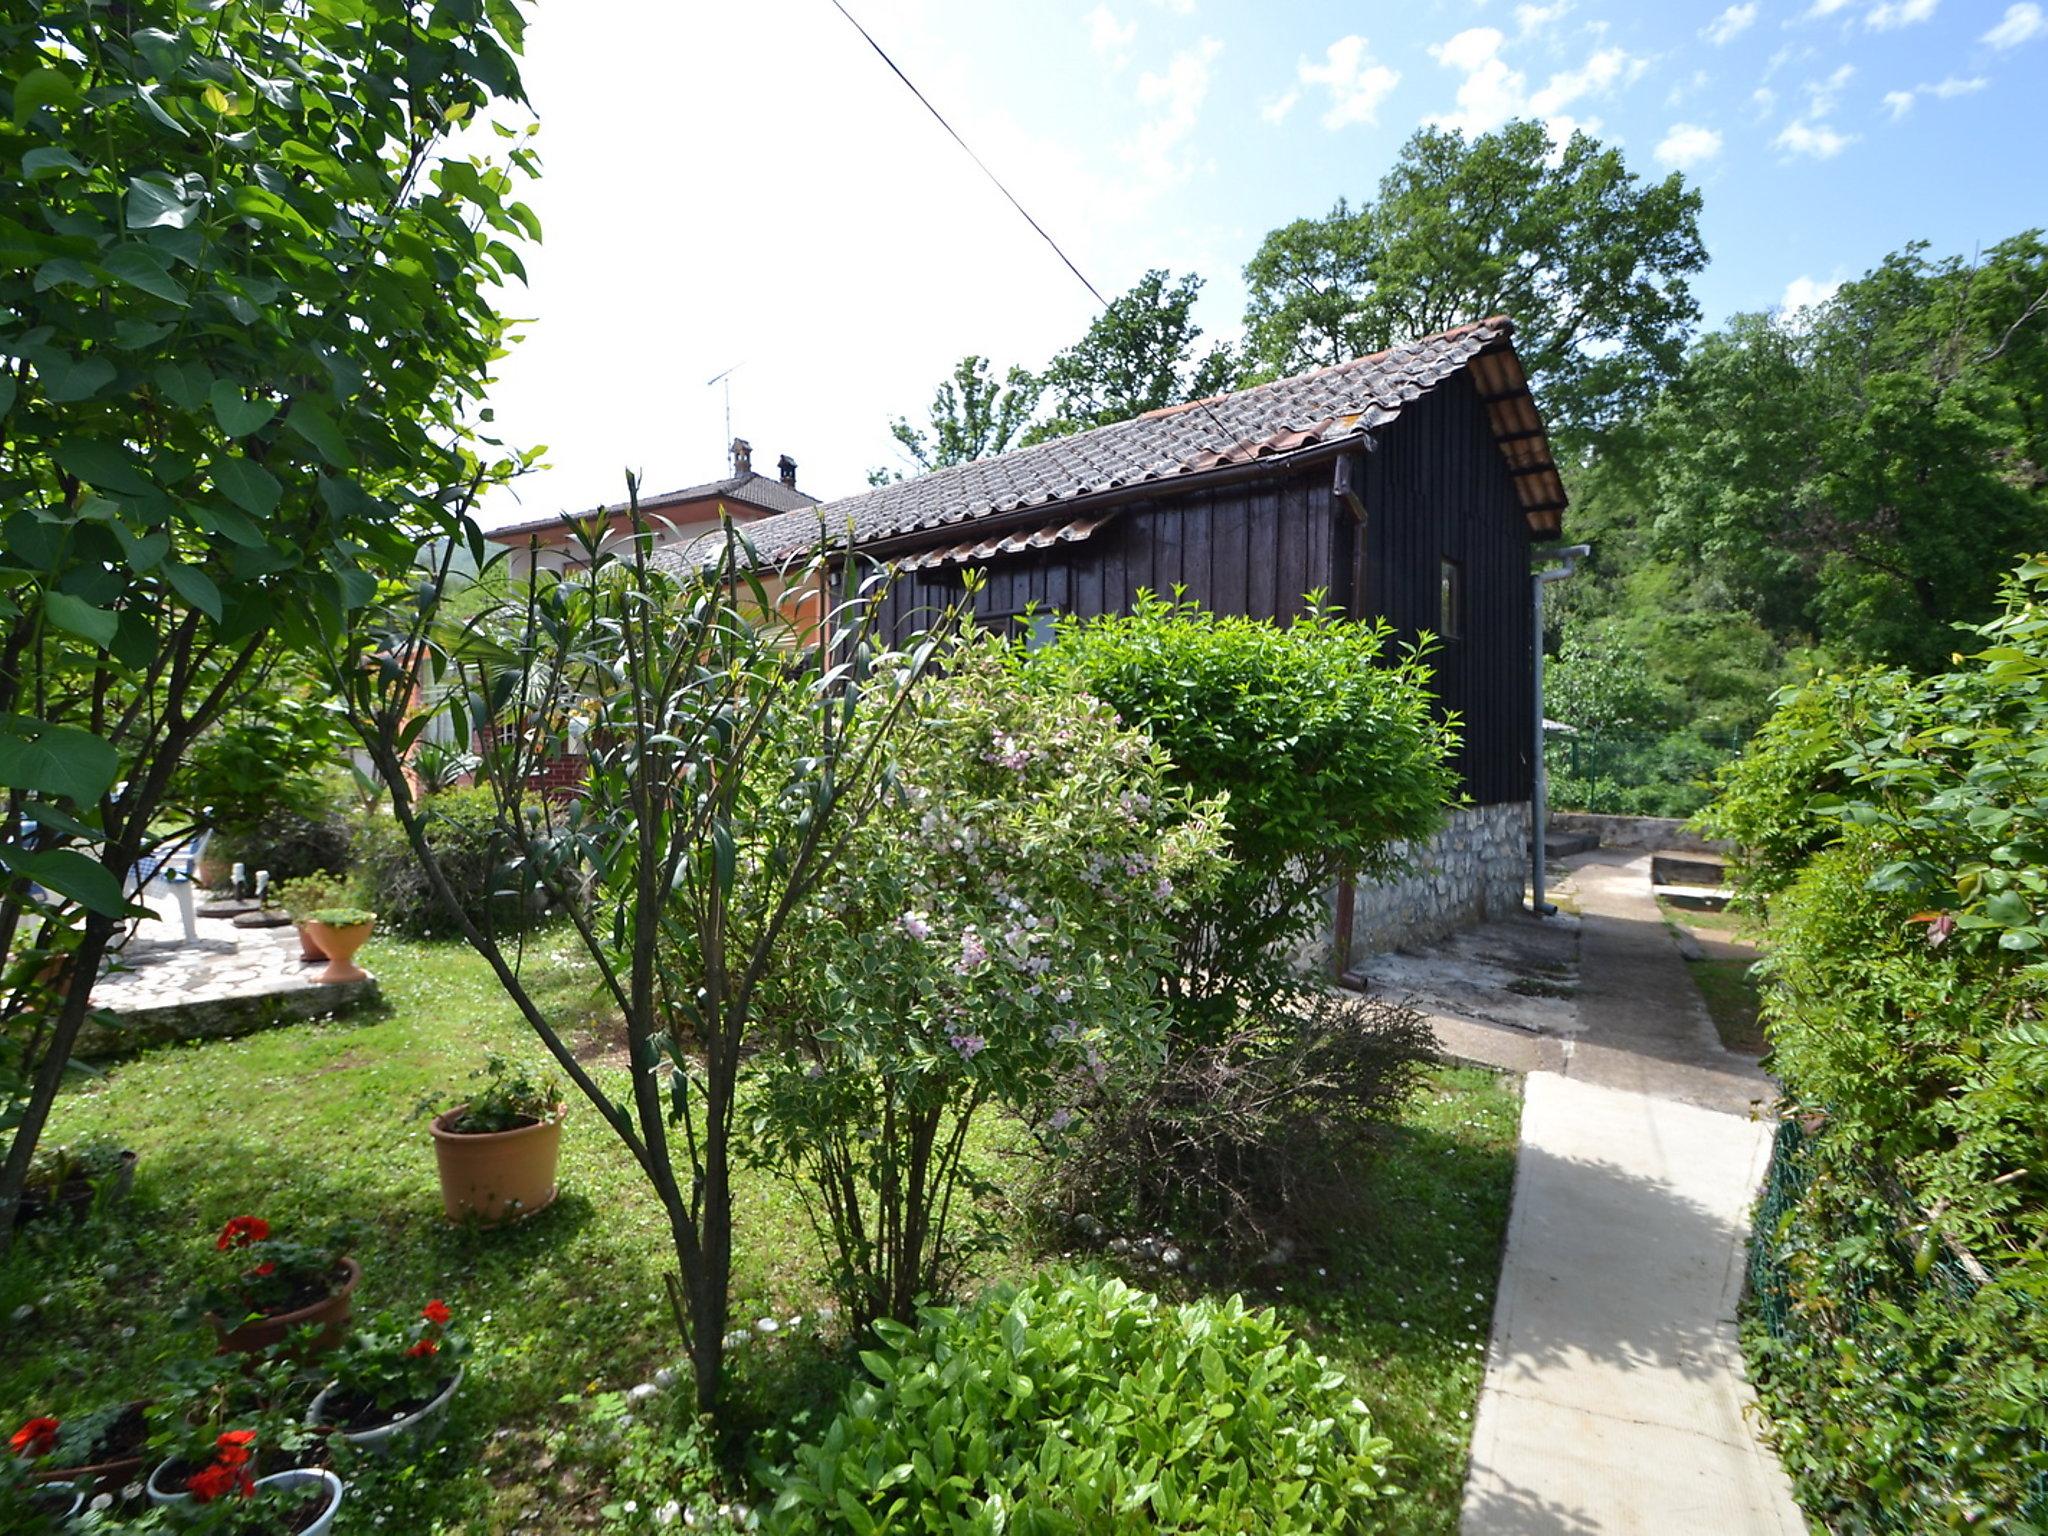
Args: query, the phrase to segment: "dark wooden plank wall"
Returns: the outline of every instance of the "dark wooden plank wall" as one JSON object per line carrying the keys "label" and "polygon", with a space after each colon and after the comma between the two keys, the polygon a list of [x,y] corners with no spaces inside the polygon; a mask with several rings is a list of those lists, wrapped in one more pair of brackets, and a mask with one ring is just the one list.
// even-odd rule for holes
{"label": "dark wooden plank wall", "polygon": [[1530,534],[1512,483],[1469,377],[1461,375],[1407,408],[1365,462],[1363,495],[1368,511],[1364,609],[1386,616],[1406,639],[1424,629],[1438,632],[1440,562],[1445,557],[1461,562],[1464,588],[1464,634],[1441,643],[1435,657],[1440,701],[1461,716],[1464,742],[1457,762],[1473,801],[1483,804],[1526,799],[1531,792]]}
{"label": "dark wooden plank wall", "polygon": [[[1470,381],[1461,376],[1408,407],[1361,466],[1368,521],[1363,612],[1387,616],[1404,639],[1437,627],[1440,559],[1461,561],[1465,588],[1465,632],[1436,655],[1439,701],[1463,719],[1464,743],[1457,763],[1469,793],[1478,804],[1528,798],[1530,721],[1528,535],[1515,493]],[[1326,463],[1290,476],[1132,506],[1084,542],[991,561],[976,611],[986,619],[1037,608],[1090,615],[1127,610],[1139,588],[1167,594],[1178,583],[1214,611],[1286,621],[1302,610],[1304,593],[1320,587],[1339,599],[1349,590],[1349,573],[1335,569],[1347,547],[1331,492],[1332,466]],[[885,627],[905,634],[961,591],[958,568],[906,572],[892,592]]]}

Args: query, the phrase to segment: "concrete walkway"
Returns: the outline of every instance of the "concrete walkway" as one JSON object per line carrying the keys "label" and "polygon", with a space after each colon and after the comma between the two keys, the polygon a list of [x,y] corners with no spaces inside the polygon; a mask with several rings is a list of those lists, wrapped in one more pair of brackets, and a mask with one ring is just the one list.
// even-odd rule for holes
{"label": "concrete walkway", "polygon": [[1768,1163],[1769,1125],[1751,1112],[1773,1096],[1773,1083],[1751,1062],[1723,1051],[1648,888],[1648,855],[1599,853],[1577,862],[1571,878],[1582,915],[1577,1028],[1564,1040],[1547,1040],[1558,1066],[1528,1075],[1515,1193],[1462,1518],[1466,1536],[1797,1536],[1807,1530],[1774,1455],[1758,1441],[1733,1318],[1741,1287],[1748,1212]]}

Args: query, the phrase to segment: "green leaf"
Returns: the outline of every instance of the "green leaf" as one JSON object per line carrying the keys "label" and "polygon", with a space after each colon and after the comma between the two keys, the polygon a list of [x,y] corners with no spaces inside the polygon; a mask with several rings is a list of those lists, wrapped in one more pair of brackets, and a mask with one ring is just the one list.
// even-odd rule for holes
{"label": "green leaf", "polygon": [[98,801],[111,786],[121,767],[115,749],[95,734],[73,727],[51,724],[30,716],[0,715],[0,786],[65,798],[83,806]]}
{"label": "green leaf", "polygon": [[303,398],[294,401],[285,419],[286,425],[311,445],[325,462],[334,468],[346,468],[350,461],[348,447],[333,419],[323,407]]}
{"label": "green leaf", "polygon": [[14,83],[12,122],[19,129],[35,111],[48,106],[74,106],[80,100],[77,88],[68,75],[51,68],[30,70]]}
{"label": "green leaf", "polygon": [[212,375],[204,365],[195,361],[181,363],[167,362],[159,365],[153,376],[158,387],[172,402],[189,411],[198,411],[207,401]]}
{"label": "green leaf", "polygon": [[126,213],[126,226],[131,229],[162,227],[182,229],[192,224],[201,212],[199,203],[186,201],[178,189],[165,181],[140,177],[130,177]]}
{"label": "green leaf", "polygon": [[89,168],[75,157],[67,148],[46,146],[28,151],[22,158],[22,169],[25,180],[33,180],[67,171],[86,173]]}
{"label": "green leaf", "polygon": [[61,467],[88,484],[100,489],[135,495],[147,494],[152,488],[149,482],[139,471],[125,448],[115,443],[88,439],[78,439],[62,443],[53,450],[53,456]]}
{"label": "green leaf", "polygon": [[4,417],[11,408],[17,396],[17,385],[15,375],[10,371],[0,369],[0,417]]}
{"label": "green leaf", "polygon": [[189,603],[217,621],[222,617],[221,595],[217,586],[205,573],[194,567],[169,560],[163,567],[163,574],[173,588]]}
{"label": "green leaf", "polygon": [[119,880],[98,861],[74,849],[55,849],[34,853],[9,849],[5,858],[12,872],[101,914],[120,918],[128,909]]}
{"label": "green leaf", "polygon": [[36,365],[45,395],[54,403],[71,403],[89,398],[116,378],[116,368],[107,359],[95,356],[76,360],[52,351],[45,353]]}
{"label": "green leaf", "polygon": [[208,472],[219,490],[237,505],[258,518],[267,517],[277,506],[282,494],[281,483],[265,469],[245,458],[225,457],[212,461]]}
{"label": "green leaf", "polygon": [[172,277],[162,258],[148,246],[135,242],[127,242],[115,248],[102,263],[103,269],[123,283],[183,307],[189,305],[189,296],[184,286]]}
{"label": "green leaf", "polygon": [[92,641],[97,646],[104,647],[113,641],[119,622],[115,614],[92,606],[81,599],[64,592],[46,591],[43,598],[44,611],[51,623],[62,629]]}
{"label": "green leaf", "polygon": [[274,402],[264,399],[248,400],[231,380],[219,379],[213,385],[208,396],[213,414],[223,431],[231,438],[245,437],[258,430],[271,420],[277,408]]}

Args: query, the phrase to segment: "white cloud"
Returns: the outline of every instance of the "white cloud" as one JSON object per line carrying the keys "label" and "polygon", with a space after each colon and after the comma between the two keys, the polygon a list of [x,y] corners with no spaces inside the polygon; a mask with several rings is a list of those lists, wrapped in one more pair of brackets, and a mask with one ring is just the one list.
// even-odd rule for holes
{"label": "white cloud", "polygon": [[1515,13],[1520,35],[1527,36],[1557,22],[1572,9],[1572,0],[1556,0],[1550,4],[1523,3],[1516,6]]}
{"label": "white cloud", "polygon": [[1106,4],[1099,4],[1082,19],[1088,31],[1091,51],[1110,58],[1115,66],[1120,68],[1127,60],[1127,52],[1137,33],[1137,21],[1120,22]]}
{"label": "white cloud", "polygon": [[1464,75],[1455,93],[1456,110],[1429,117],[1430,124],[1471,133],[1488,132],[1513,118],[1533,116],[1549,120],[1553,138],[1561,137],[1558,126],[1567,108],[1583,98],[1605,94],[1640,77],[1648,63],[1618,47],[1597,48],[1579,68],[1554,73],[1544,85],[1531,93],[1525,74],[1511,67],[1500,54],[1507,39],[1497,28],[1481,27],[1467,29],[1428,50],[1439,64]]}
{"label": "white cloud", "polygon": [[1802,120],[1788,123],[1774,140],[1775,146],[1796,154],[1824,160],[1833,158],[1855,141],[1857,136],[1841,134],[1824,122]]}
{"label": "white cloud", "polygon": [[1379,105],[1400,82],[1401,73],[1374,59],[1367,38],[1353,34],[1331,43],[1321,64],[1302,59],[1297,70],[1302,86],[1327,90],[1330,104],[1322,116],[1323,126],[1333,130],[1352,124],[1376,122]]}
{"label": "white cloud", "polygon": [[1753,25],[1760,7],[1755,0],[1748,3],[1732,5],[1723,11],[1700,33],[1716,46],[1723,46]]}
{"label": "white cloud", "polygon": [[1655,158],[1665,166],[1680,169],[1687,169],[1715,158],[1721,151],[1723,140],[1721,133],[1711,128],[1689,123],[1677,123],[1672,125],[1653,151]]}
{"label": "white cloud", "polygon": [[1841,287],[1840,280],[1822,281],[1807,275],[1801,275],[1791,280],[1785,289],[1778,308],[1781,315],[1788,318],[1795,317],[1802,311],[1816,307],[1829,301]]}
{"label": "white cloud", "polygon": [[1805,20],[1820,19],[1834,14],[1845,8],[1852,0],[1815,0],[1801,19]]}
{"label": "white cloud", "polygon": [[1865,26],[1878,30],[1890,30],[1927,21],[1933,16],[1940,0],[1881,0],[1865,14]]}
{"label": "white cloud", "polygon": [[1675,82],[1667,94],[1666,107],[1677,107],[1690,97],[1703,91],[1711,82],[1711,76],[1706,69],[1696,69],[1688,79]]}
{"label": "white cloud", "polygon": [[2041,5],[2025,0],[2008,6],[2002,20],[1983,35],[1980,40],[2000,50],[2010,49],[2048,32],[2048,18]]}
{"label": "white cloud", "polygon": [[1195,0],[1153,0],[1154,4],[1173,14],[1183,16],[1192,14],[1195,9]]}
{"label": "white cloud", "polygon": [[1298,103],[1301,95],[1298,89],[1291,88],[1261,106],[1261,116],[1268,122],[1276,125],[1284,121]]}
{"label": "white cloud", "polygon": [[1768,116],[1775,109],[1776,93],[1767,87],[1759,87],[1751,93],[1751,103],[1755,107],[1758,120]]}
{"label": "white cloud", "polygon": [[1806,82],[1803,88],[1808,94],[1807,117],[1820,118],[1831,114],[1843,89],[1855,73],[1854,66],[1844,63],[1823,80]]}
{"label": "white cloud", "polygon": [[1896,90],[1884,94],[1883,103],[1890,111],[1895,122],[1903,118],[1911,110],[1919,96],[1931,96],[1944,100],[1975,93],[1989,87],[1989,79],[1981,76],[1965,78],[1949,76],[1934,84],[1922,84],[1911,90]]}
{"label": "white cloud", "polygon": [[1212,81],[1212,65],[1223,49],[1220,41],[1206,37],[1193,47],[1174,54],[1164,72],[1140,74],[1137,86],[1137,102],[1155,113],[1140,129],[1126,152],[1147,182],[1164,183],[1184,180],[1193,167],[1181,155],[1182,148],[1195,129]]}

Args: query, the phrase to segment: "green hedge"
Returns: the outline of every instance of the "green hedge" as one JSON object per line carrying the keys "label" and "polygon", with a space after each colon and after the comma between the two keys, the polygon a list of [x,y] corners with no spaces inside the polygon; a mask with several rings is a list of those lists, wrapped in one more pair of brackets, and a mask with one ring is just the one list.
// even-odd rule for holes
{"label": "green hedge", "polygon": [[[426,836],[465,912],[476,922],[508,933],[533,920],[545,906],[538,891],[521,891],[517,872],[509,866],[491,792],[481,787],[448,790],[426,796],[421,807]],[[415,937],[448,936],[457,928],[430,885],[404,833],[391,816],[373,813],[358,829],[356,844],[358,874],[365,896],[386,929]]]}
{"label": "green hedge", "polygon": [[796,1472],[786,1476],[768,1525],[777,1532],[1009,1533],[1013,1536],[1134,1536],[1156,1532],[1319,1536],[1363,1529],[1371,1507],[1386,1493],[1388,1448],[1339,1374],[1288,1334],[1269,1311],[1248,1311],[1239,1299],[1171,1306],[1114,1279],[1084,1274],[1044,1274],[1022,1290],[999,1290],[972,1310],[931,1309],[918,1330],[880,1324],[890,1350],[863,1354],[875,1381],[854,1389],[821,1440],[798,1451]]}

